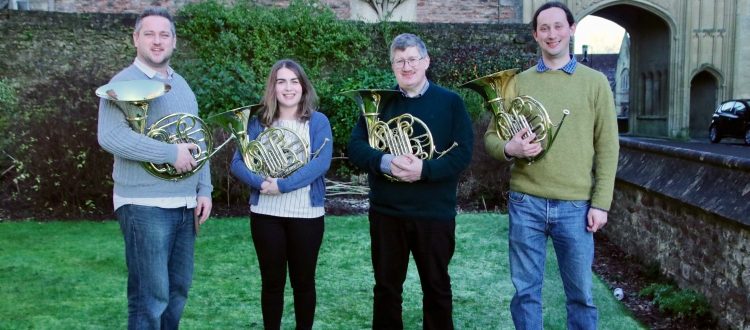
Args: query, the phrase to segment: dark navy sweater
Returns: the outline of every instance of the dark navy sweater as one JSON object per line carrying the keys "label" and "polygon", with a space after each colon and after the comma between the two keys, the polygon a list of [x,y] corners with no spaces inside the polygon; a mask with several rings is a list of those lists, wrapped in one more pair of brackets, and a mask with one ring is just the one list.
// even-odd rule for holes
{"label": "dark navy sweater", "polygon": [[[352,163],[368,172],[370,191],[369,195],[371,210],[387,215],[404,218],[445,221],[455,218],[456,212],[456,191],[459,175],[470,163],[472,154],[473,134],[471,122],[461,98],[455,93],[430,82],[430,86],[424,94],[417,98],[408,98],[400,94],[381,104],[379,119],[385,121],[405,113],[409,113],[426,123],[432,135],[437,151],[445,151],[456,141],[457,146],[438,159],[436,154],[432,159],[423,161],[421,180],[411,183],[393,181],[384,176],[380,169],[380,162],[384,152],[373,148],[369,145],[366,124],[362,115],[352,132],[348,146],[348,157]],[[423,134],[418,125],[415,134]]]}

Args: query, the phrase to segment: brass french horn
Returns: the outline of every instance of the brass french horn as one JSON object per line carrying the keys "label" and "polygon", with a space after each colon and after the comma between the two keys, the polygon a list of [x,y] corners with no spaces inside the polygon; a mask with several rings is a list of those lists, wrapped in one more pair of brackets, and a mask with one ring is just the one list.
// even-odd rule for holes
{"label": "brass french horn", "polygon": [[[527,128],[536,135],[533,141],[542,144],[542,152],[536,156],[528,159],[530,164],[543,158],[546,153],[550,150],[566,116],[571,112],[567,109],[562,110],[563,116],[558,124],[554,125],[551,121],[547,111],[543,105],[535,99],[527,95],[517,96],[510,101],[510,105],[506,108],[505,101],[502,95],[508,84],[517,73],[519,69],[509,69],[478,78],[465,83],[460,86],[474,90],[481,95],[492,114],[498,135],[502,140],[509,140],[522,129]],[[557,127],[552,137],[547,137],[553,127]]]}
{"label": "brass french horn", "polygon": [[293,131],[282,127],[270,127],[265,129],[254,140],[250,140],[247,131],[250,119],[262,108],[263,104],[256,104],[231,110],[212,116],[208,120],[219,124],[232,135],[230,139],[236,139],[238,148],[248,169],[264,177],[284,178],[290,175],[316,157],[328,141],[327,138],[321,147],[310,156],[310,147],[306,140]]}
{"label": "brass french horn", "polygon": [[147,162],[142,163],[145,170],[149,173],[158,178],[166,180],[178,180],[186,178],[196,173],[203,167],[205,163],[218,149],[213,150],[213,140],[211,135],[202,119],[194,115],[185,113],[176,113],[165,116],[146,128],[146,122],[150,101],[167,93],[172,87],[168,84],[151,80],[130,80],[110,83],[97,88],[95,92],[97,96],[112,101],[124,114],[131,128],[136,132],[157,140],[172,144],[183,143],[192,143],[198,145],[198,150],[192,152],[197,164],[191,171],[180,173],[170,164],[158,164]]}
{"label": "brass french horn", "polygon": [[434,142],[432,134],[426,124],[418,118],[410,114],[403,114],[386,121],[381,121],[378,116],[381,106],[400,92],[395,90],[375,89],[364,89],[341,92],[342,94],[351,98],[356,102],[365,120],[368,133],[368,143],[372,148],[395,155],[413,154],[417,157],[424,160],[436,158],[440,158],[452,149],[457,146],[456,142],[444,151],[437,151]]}

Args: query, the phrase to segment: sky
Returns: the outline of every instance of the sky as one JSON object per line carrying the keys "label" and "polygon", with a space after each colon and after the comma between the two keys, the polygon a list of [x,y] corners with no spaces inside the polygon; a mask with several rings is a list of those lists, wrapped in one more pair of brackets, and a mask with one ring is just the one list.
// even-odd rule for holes
{"label": "sky", "polygon": [[581,45],[585,44],[589,45],[589,53],[619,53],[619,50],[625,30],[617,24],[606,19],[592,15],[588,15],[578,22],[575,33],[575,54],[582,54]]}

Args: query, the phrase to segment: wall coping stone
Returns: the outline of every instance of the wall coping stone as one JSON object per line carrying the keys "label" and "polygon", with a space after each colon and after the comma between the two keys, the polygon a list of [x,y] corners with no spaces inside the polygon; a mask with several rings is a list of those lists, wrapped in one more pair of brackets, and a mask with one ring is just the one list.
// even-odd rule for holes
{"label": "wall coping stone", "polygon": [[645,150],[666,155],[675,156],[686,160],[699,161],[705,162],[720,166],[725,166],[729,168],[750,171],[750,159],[742,158],[734,156],[724,155],[670,146],[639,140],[620,136],[620,145],[631,148]]}
{"label": "wall coping stone", "polygon": [[721,155],[636,140],[620,136],[620,155],[618,164],[617,179],[640,186],[650,191],[661,194],[722,217],[745,227],[750,227],[750,175],[750,160],[732,156]]}

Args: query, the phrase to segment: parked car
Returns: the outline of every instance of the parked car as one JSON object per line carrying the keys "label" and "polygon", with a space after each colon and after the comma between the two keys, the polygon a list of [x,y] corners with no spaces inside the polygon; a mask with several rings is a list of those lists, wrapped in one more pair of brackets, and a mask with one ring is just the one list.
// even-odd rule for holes
{"label": "parked car", "polygon": [[739,138],[744,140],[746,144],[750,144],[750,99],[726,100],[718,106],[713,115],[711,123],[709,127],[709,138],[712,143],[718,143],[722,138],[726,137]]}

